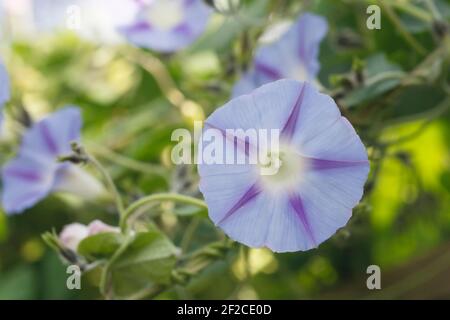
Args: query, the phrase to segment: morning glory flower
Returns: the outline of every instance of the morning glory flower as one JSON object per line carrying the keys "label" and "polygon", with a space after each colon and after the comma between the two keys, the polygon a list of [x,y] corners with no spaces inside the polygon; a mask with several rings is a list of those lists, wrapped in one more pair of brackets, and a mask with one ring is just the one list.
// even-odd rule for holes
{"label": "morning glory flower", "polygon": [[81,117],[79,109],[74,107],[66,107],[56,112],[36,123],[25,133],[17,156],[4,166],[2,174],[3,181],[2,200],[3,207],[8,214],[19,213],[35,204],[53,192],[69,192],[87,198],[95,198],[104,194],[104,188],[96,179],[79,167],[71,163],[62,163],[57,161],[59,157],[71,154],[71,142],[79,141],[81,125]]}
{"label": "morning glory flower", "polygon": [[257,49],[252,66],[235,85],[233,89],[233,97],[250,92],[254,89],[264,84],[277,80],[285,78],[303,81],[313,81],[317,76],[320,69],[320,65],[318,59],[320,44],[327,32],[328,28],[326,20],[319,16],[309,13],[305,13],[285,32],[269,43],[264,45]]}
{"label": "morning glory flower", "polygon": [[128,39],[132,43],[138,46],[162,52],[173,52],[181,49],[187,46],[193,42],[202,34],[206,27],[209,15],[213,11],[201,0],[140,0],[141,9],[137,15],[135,21],[132,25],[121,28],[122,32]]}
{"label": "morning glory flower", "polygon": [[86,238],[97,234],[110,232],[115,233],[119,233],[121,228],[111,226],[106,224],[99,220],[94,220],[87,226],[83,224],[77,223],[73,223],[65,226],[59,235],[59,239],[62,245],[67,248],[75,252],[77,251],[77,248],[80,242]]}
{"label": "morning glory flower", "polygon": [[225,152],[232,151],[241,156],[251,150],[266,148],[262,154],[276,153],[279,165],[275,175],[261,175],[261,163],[215,164],[208,160],[209,155],[202,151],[203,162],[199,163],[200,187],[209,209],[209,216],[229,237],[250,247],[267,247],[276,252],[305,251],[316,247],[329,238],[340,228],[346,225],[352,214],[352,210],[362,197],[364,184],[369,173],[369,163],[365,148],[351,124],[342,116],[334,101],[328,96],[321,93],[310,83],[284,79],[261,86],[250,94],[237,97],[218,109],[207,119],[201,140],[204,152],[206,148],[205,130],[216,130],[227,139],[228,130],[266,129],[279,131],[279,150],[270,150],[271,143],[256,145],[250,138],[236,142],[236,135],[231,137],[234,142],[231,147],[225,147]]}

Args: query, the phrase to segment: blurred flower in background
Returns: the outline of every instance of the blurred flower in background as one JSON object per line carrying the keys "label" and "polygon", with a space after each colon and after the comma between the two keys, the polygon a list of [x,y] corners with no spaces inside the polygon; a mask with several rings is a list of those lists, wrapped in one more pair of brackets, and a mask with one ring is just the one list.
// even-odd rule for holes
{"label": "blurred flower in background", "polygon": [[136,1],[130,0],[98,0],[94,1],[82,0],[1,0],[0,5],[5,15],[4,29],[9,32],[9,37],[20,38],[32,38],[37,34],[49,34],[59,31],[69,31],[74,32],[86,39],[103,44],[113,44],[123,42],[124,40],[117,30],[118,27],[131,22],[137,11],[138,7]]}
{"label": "blurred flower in background", "polygon": [[201,0],[140,0],[140,8],[134,23],[128,26],[122,28],[124,35],[133,43],[138,46],[164,52],[172,52],[183,48],[195,41],[202,33],[205,29],[208,22],[208,18],[212,10]]}
{"label": "blurred flower in background", "polygon": [[80,137],[81,121],[80,111],[73,107],[67,107],[58,111],[33,125],[24,135],[17,157],[7,163],[3,169],[3,179],[2,202],[4,210],[9,214],[18,213],[32,206],[52,192],[69,192],[90,199],[101,196],[105,193],[102,185],[93,177],[82,169],[71,163],[58,163],[58,157],[70,155],[71,151],[71,142],[78,141]]}
{"label": "blurred flower in background", "polygon": [[234,86],[233,92],[233,96],[237,96],[243,94],[248,93],[254,89],[266,83],[284,78],[293,79],[301,81],[312,81],[317,77],[320,67],[318,59],[320,45],[327,32],[328,28],[326,20],[320,16],[309,13],[303,13],[296,22],[291,25],[281,23],[271,29],[260,39],[263,43],[257,50],[251,67]]}

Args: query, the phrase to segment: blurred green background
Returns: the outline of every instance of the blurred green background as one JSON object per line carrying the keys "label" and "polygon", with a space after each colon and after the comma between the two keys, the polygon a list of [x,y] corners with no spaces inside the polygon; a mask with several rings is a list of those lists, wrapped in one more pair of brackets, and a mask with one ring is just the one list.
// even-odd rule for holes
{"label": "blurred green background", "polygon": [[[229,100],[231,86],[250,59],[258,37],[267,25],[288,18],[295,19],[304,10],[325,16],[330,26],[329,34],[322,45],[320,82],[336,99],[343,113],[352,122],[368,149],[372,167],[364,198],[347,226],[316,250],[285,254],[274,254],[264,249],[233,249],[225,260],[215,263],[194,278],[186,288],[175,288],[163,294],[159,298],[319,299],[338,298],[361,299],[450,298],[450,140],[449,33],[441,30],[450,20],[450,2],[445,0],[423,1],[387,1],[339,0],[296,1],[243,1],[237,14],[215,14],[205,34],[192,47],[171,56],[151,54],[125,44],[111,45],[94,44],[65,31],[42,35],[37,39],[17,38],[1,45],[1,54],[11,75],[13,99],[8,107],[11,114],[20,115],[23,106],[34,119],[68,103],[81,106],[84,120],[83,140],[88,150],[96,155],[111,173],[122,193],[129,199],[161,191],[173,191],[196,195],[196,168],[176,168],[170,163],[171,135],[174,128],[192,128],[193,119],[202,119]],[[65,268],[55,253],[45,246],[40,236],[44,232],[75,221],[87,223],[96,218],[117,225],[113,206],[97,203],[86,203],[67,196],[53,195],[21,215],[7,217],[0,211],[0,299],[96,299],[100,297],[92,274],[83,278],[83,290],[67,291]],[[213,239],[216,232],[209,219],[165,210],[158,221],[178,246],[192,223],[198,228],[189,246],[194,248]],[[160,87],[164,72],[168,72],[178,88],[192,104],[174,106],[168,91]],[[382,291],[369,291],[366,287],[366,268],[374,263],[382,269]],[[369,30],[366,26],[367,6],[374,3],[381,7],[382,30]],[[3,164],[12,156],[17,137],[12,130],[2,138],[0,157]]]}

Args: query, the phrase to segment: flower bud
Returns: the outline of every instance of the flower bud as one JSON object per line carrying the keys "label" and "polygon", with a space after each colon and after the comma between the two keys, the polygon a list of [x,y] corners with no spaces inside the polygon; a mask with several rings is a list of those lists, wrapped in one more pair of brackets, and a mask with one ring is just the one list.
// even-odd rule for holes
{"label": "flower bud", "polygon": [[99,220],[95,220],[89,224],[87,228],[88,228],[88,235],[90,236],[101,233],[110,232],[120,233],[120,228],[111,226],[102,222],[102,221]]}
{"label": "flower bud", "polygon": [[59,241],[64,247],[76,252],[78,246],[80,242],[86,238],[100,233],[113,232],[120,232],[120,228],[111,226],[106,224],[99,220],[94,220],[87,226],[83,224],[77,223],[73,223],[65,226],[61,232],[59,236]]}
{"label": "flower bud", "polygon": [[89,235],[88,227],[82,224],[78,223],[71,223],[73,224],[66,225],[61,232],[59,236],[59,240],[63,246],[71,250],[76,252],[79,243],[85,238]]}

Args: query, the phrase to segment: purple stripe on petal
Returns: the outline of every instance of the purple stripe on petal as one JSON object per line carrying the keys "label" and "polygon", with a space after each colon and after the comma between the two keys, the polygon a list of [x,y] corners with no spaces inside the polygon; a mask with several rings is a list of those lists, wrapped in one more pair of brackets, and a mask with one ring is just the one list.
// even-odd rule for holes
{"label": "purple stripe on petal", "polygon": [[244,141],[243,141],[237,137],[226,133],[226,130],[224,130],[208,123],[205,123],[205,126],[208,126],[213,129],[217,130],[228,140],[233,142],[234,143],[234,147],[240,150],[245,153],[246,156],[249,156],[250,152],[250,150],[254,150],[255,148],[248,140]]}
{"label": "purple stripe on petal", "polygon": [[289,140],[291,139],[295,131],[297,124],[300,112],[301,106],[303,102],[304,98],[306,84],[303,84],[301,90],[293,108],[291,113],[288,118],[286,123],[283,128],[281,134],[281,136],[286,138]]}
{"label": "purple stripe on petal", "polygon": [[43,139],[47,147],[49,152],[54,155],[57,155],[58,151],[58,147],[46,122],[44,121],[42,122],[41,122],[39,127]]}
{"label": "purple stripe on petal", "polygon": [[191,35],[191,31],[190,26],[186,23],[182,23],[173,29],[173,32],[177,33],[184,36],[189,36]]}
{"label": "purple stripe on petal", "polygon": [[5,170],[5,174],[11,176],[25,180],[28,182],[36,182],[40,180],[41,176],[37,173],[30,170],[14,168],[9,168]]}
{"label": "purple stripe on petal", "polygon": [[309,161],[311,170],[326,170],[340,168],[344,168],[358,166],[364,166],[369,164],[370,163],[366,160],[356,161],[349,161],[331,160],[327,160],[311,158],[305,158]]}
{"label": "purple stripe on petal", "polygon": [[260,194],[262,190],[261,190],[257,184],[254,184],[253,186],[249,188],[245,194],[241,197],[237,203],[233,205],[233,206],[217,224],[218,225],[222,224],[223,222],[231,216],[237,211],[248,203]]}
{"label": "purple stripe on petal", "polygon": [[139,22],[137,22],[137,23],[129,27],[125,28],[125,31],[129,33],[135,33],[144,32],[148,31],[152,29],[151,25],[147,22],[143,21]]}
{"label": "purple stripe on petal", "polygon": [[261,62],[256,61],[255,64],[255,69],[260,73],[271,79],[276,80],[283,78],[282,74],[277,70]]}
{"label": "purple stripe on petal", "polygon": [[299,194],[294,194],[289,197],[289,202],[292,207],[296,213],[308,236],[315,246],[317,244],[309,222],[306,211],[304,209],[303,202]]}

